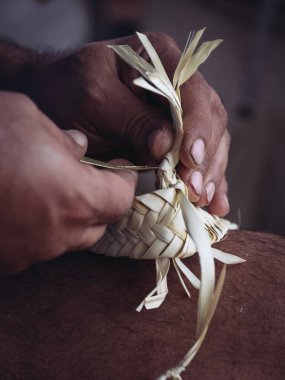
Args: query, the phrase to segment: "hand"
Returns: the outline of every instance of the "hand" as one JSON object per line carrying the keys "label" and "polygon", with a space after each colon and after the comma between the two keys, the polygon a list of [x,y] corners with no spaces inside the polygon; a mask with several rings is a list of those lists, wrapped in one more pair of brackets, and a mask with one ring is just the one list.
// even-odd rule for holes
{"label": "hand", "polygon": [[24,95],[0,91],[0,151],[1,155],[0,182],[0,273],[16,272],[23,269],[35,262],[54,258],[66,251],[90,247],[103,235],[107,224],[112,222],[128,211],[132,204],[137,174],[129,171],[112,171],[98,170],[78,162],[87,149],[87,138],[78,131],[61,131]]}
{"label": "hand", "polygon": [[[108,48],[106,44],[128,44],[137,52],[147,58],[137,36],[112,41],[92,43],[62,58],[53,60],[39,69],[28,82],[36,84],[32,91],[32,95],[41,107],[60,127],[81,129],[87,136],[89,141],[89,153],[115,153],[116,149],[127,148],[138,154],[140,159],[148,163],[159,162],[170,149],[173,141],[172,125],[168,107],[163,100],[148,93],[133,85],[132,81],[139,75]],[[230,139],[227,129],[227,114],[218,95],[207,83],[198,71],[181,89],[183,105],[185,134],[181,149],[179,173],[189,188],[189,199],[201,207],[207,205],[212,213],[222,216],[229,211],[227,196],[227,185],[225,177]],[[181,54],[175,42],[166,35],[150,33],[149,37],[159,54],[171,79]]]}

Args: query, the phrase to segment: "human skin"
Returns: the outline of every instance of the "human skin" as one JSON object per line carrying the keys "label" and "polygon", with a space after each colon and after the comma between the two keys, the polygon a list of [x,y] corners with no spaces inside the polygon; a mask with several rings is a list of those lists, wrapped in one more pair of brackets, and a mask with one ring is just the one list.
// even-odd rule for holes
{"label": "human skin", "polygon": [[[23,92],[29,95],[38,105],[61,129],[77,129],[86,134],[89,142],[88,154],[100,158],[107,159],[118,156],[123,151],[131,161],[157,164],[170,149],[173,141],[173,133],[169,108],[163,100],[133,85],[133,79],[139,75],[106,46],[112,44],[128,44],[138,53],[148,59],[147,55],[136,36],[131,36],[125,38],[88,44],[74,51],[58,55],[53,53],[39,54],[11,45],[7,53],[7,42],[0,43],[0,88]],[[189,188],[189,199],[200,206],[208,206],[209,211],[220,216],[227,214],[229,210],[225,172],[227,164],[230,139],[227,129],[227,114],[216,92],[205,80],[198,71],[181,89],[182,101],[184,113],[184,138],[182,143],[178,171]],[[170,36],[160,33],[148,33],[149,38],[156,49],[171,79],[181,55],[179,48]]]}
{"label": "human skin", "polygon": [[132,204],[136,182],[136,173],[126,170],[114,172],[95,169],[79,162],[87,148],[87,139],[82,133],[72,130],[62,131],[38,109],[36,105],[25,95],[0,91],[0,148],[1,154],[0,177],[0,274],[18,272],[36,262],[50,260],[67,251],[82,249],[92,246],[104,233],[107,225],[126,213]]}

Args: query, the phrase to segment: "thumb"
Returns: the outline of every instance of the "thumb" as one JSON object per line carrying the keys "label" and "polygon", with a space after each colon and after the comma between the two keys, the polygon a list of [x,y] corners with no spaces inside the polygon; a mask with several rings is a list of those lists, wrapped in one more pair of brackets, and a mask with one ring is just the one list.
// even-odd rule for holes
{"label": "thumb", "polygon": [[[114,80],[112,84],[116,97],[113,102],[111,97],[109,100],[112,105],[112,112],[104,112],[104,124],[106,131],[109,130],[111,135],[115,137],[125,145],[129,147],[138,154],[141,159],[146,163],[159,162],[171,148],[173,141],[173,129],[171,119],[168,119],[166,112],[159,108],[154,106],[147,101],[147,98],[141,98],[125,85],[119,81]],[[94,113],[94,120],[99,117]],[[112,93],[110,96],[114,96]]]}
{"label": "thumb", "polygon": [[85,154],[86,153],[88,144],[87,137],[81,132],[80,131],[71,129],[71,130],[62,131],[63,134],[66,135],[66,139],[64,139],[64,143],[67,149],[73,154],[76,159],[81,159]]}
{"label": "thumb", "polygon": [[143,102],[141,99],[137,98],[132,93],[132,99],[129,99],[130,109],[125,126],[125,138],[132,149],[137,149],[144,162],[149,163],[161,161],[171,148],[173,143],[173,128],[172,123],[163,112],[149,104]]}
{"label": "thumb", "polygon": [[[132,205],[134,197],[137,180],[137,173],[130,170],[99,170],[88,165],[84,165],[81,169],[81,179],[80,181],[83,189],[86,189],[85,194],[85,198],[90,201],[86,204],[90,204],[93,211],[92,225],[103,225],[112,223],[120,217],[128,212]],[[115,164],[130,164],[129,162],[120,160],[121,161],[110,161]]]}
{"label": "thumb", "polygon": [[82,132],[73,129],[69,130],[62,130],[51,121],[46,115],[42,114],[41,116],[46,128],[53,137],[61,144],[78,160],[79,160],[83,157],[87,150],[88,142],[87,138]]}
{"label": "thumb", "polygon": [[169,121],[162,118],[158,120],[152,119],[152,123],[153,122],[151,131],[148,134],[146,139],[149,152],[152,160],[159,162],[163,159],[165,155],[169,152],[172,146],[174,137],[173,128]]}

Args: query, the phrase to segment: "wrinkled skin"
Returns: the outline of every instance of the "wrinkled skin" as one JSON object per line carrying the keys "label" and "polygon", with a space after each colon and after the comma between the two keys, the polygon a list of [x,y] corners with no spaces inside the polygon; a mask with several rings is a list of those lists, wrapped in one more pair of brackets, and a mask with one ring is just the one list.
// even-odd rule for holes
{"label": "wrinkled skin", "polygon": [[66,251],[91,247],[104,233],[106,225],[128,211],[132,203],[136,181],[136,174],[128,171],[113,172],[98,170],[78,162],[87,150],[87,140],[83,134],[75,130],[64,132],[60,130],[25,95],[5,92],[0,92],[0,138],[1,144],[0,189],[0,273],[11,273],[22,270],[34,262],[52,259]]}
{"label": "wrinkled skin", "polygon": [[[89,142],[88,153],[102,159],[109,159],[127,151],[131,160],[136,161],[135,156],[141,162],[152,163],[159,162],[170,149],[173,141],[172,125],[168,106],[165,101],[133,85],[132,81],[139,75],[108,48],[106,44],[127,44],[147,59],[147,55],[136,36],[131,36],[126,38],[111,41],[91,43],[63,57],[50,57],[47,63],[35,64],[28,75],[25,90],[38,104],[42,110],[64,129],[78,129],[87,135]],[[230,139],[227,129],[227,114],[216,91],[209,85],[198,71],[182,88],[185,134],[181,148],[179,173],[189,187],[189,199],[200,206],[208,205],[209,211],[223,217],[229,210],[227,195],[227,185],[225,177]],[[148,33],[149,37],[156,49],[170,77],[172,77],[181,53],[175,42],[168,36],[161,33]],[[193,144],[198,140],[198,144],[193,149]]]}

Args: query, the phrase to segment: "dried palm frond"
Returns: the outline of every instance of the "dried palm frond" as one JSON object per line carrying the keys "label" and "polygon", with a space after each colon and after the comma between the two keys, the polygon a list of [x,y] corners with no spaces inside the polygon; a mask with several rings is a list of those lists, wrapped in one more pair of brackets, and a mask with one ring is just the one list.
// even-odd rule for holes
{"label": "dried palm frond", "polygon": [[[230,222],[212,215],[198,207],[194,206],[188,199],[187,188],[180,178],[176,175],[175,168],[179,160],[179,152],[183,134],[183,114],[181,104],[180,86],[184,84],[195,72],[199,66],[223,40],[217,40],[204,43],[194,52],[205,28],[191,35],[186,46],[171,82],[155,50],[145,34],[137,33],[138,37],[148,54],[153,64],[148,63],[127,45],[110,46],[118,55],[142,75],[133,81],[138,86],[167,98],[170,105],[175,133],[175,140],[171,150],[165,157],[158,168],[159,190],[136,197],[130,212],[113,225],[109,226],[105,235],[92,249],[97,253],[118,257],[125,256],[135,259],[154,259],[156,263],[157,284],[138,307],[138,312],[144,307],[148,309],[159,307],[167,295],[167,274],[172,260],[185,291],[190,295],[180,273],[180,270],[195,288],[199,289],[198,313],[197,322],[197,341],[178,366],[162,375],[159,380],[170,378],[181,379],[180,374],[192,360],[202,343],[218,301],[225,276],[225,266],[222,271],[218,283],[215,289],[215,272],[214,257],[226,264],[235,264],[244,261],[238,257],[218,250],[211,247],[213,243],[221,240],[231,226]],[[190,256],[197,252],[199,256],[201,271],[201,279],[197,278],[183,263],[181,259]]]}

